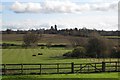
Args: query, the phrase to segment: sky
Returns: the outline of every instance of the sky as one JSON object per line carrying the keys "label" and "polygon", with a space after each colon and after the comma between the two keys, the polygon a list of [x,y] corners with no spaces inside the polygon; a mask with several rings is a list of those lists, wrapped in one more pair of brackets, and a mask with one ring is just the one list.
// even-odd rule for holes
{"label": "sky", "polygon": [[19,30],[38,29],[44,28],[47,29],[56,24],[58,27],[58,29],[62,29],[66,28],[70,29],[71,28],[81,28],[85,27],[89,29],[106,30],[118,30],[118,0],[2,0],[2,2],[0,5],[0,22],[1,30],[6,30],[7,28],[15,30],[19,29]]}

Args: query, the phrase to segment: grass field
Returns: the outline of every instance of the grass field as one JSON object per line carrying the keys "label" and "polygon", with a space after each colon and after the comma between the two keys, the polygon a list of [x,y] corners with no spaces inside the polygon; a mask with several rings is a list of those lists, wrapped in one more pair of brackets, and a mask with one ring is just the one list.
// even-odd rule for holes
{"label": "grass field", "polygon": [[[104,59],[80,59],[82,58],[76,59],[67,59],[62,56],[65,53],[72,50],[73,49],[61,48],[48,48],[50,49],[46,48],[44,49],[38,48],[34,49],[2,49],[2,63],[6,64],[11,63],[16,63],[14,64],[21,63],[72,63],[70,62],[79,63],[96,62],[100,61],[100,62]],[[78,78],[85,80],[102,80],[100,79],[98,78],[106,78],[104,79],[107,80],[114,80],[118,78],[119,77],[117,72],[113,73],[100,73],[84,74],[59,74],[49,75],[51,74],[47,75],[22,75],[16,76],[18,75],[14,76],[1,76],[4,78],[1,80],[46,80],[47,77],[47,80],[66,80],[68,78],[69,78],[68,80],[73,80],[74,78]],[[38,53],[42,53],[44,55],[38,55]],[[112,61],[116,61],[118,59],[112,59]],[[108,61],[111,59],[106,59],[106,61]],[[33,54],[37,56],[32,56]],[[107,79],[107,78],[111,78],[112,79]],[[86,78],[88,79],[83,79]],[[101,79],[103,80],[105,80],[103,79]]]}
{"label": "grass field", "polygon": [[[74,62],[78,63],[85,62],[90,62],[89,60],[83,59],[65,59],[61,56],[66,52],[70,51],[72,50],[61,48],[53,48],[47,49],[47,48],[45,49],[3,49],[2,52],[2,62],[5,63],[52,63],[50,62],[54,63],[63,62],[63,63],[70,62]],[[43,53],[43,55],[39,55],[37,54],[39,53]],[[37,55],[38,56],[32,56],[33,54]]]}
{"label": "grass field", "polygon": [[[119,78],[118,74],[120,73],[115,72],[117,73],[99,73],[85,74],[58,74],[44,75],[26,75],[22,76],[24,75],[16,76],[18,75],[14,76],[3,76],[3,80],[17,80],[15,79],[20,80],[47,80],[45,79],[50,80],[55,80],[53,79],[58,80],[56,79],[61,80],[70,80],[70,79],[73,80],[77,80],[73,78],[80,78],[80,80],[82,79],[85,80],[91,80],[89,79],[94,80],[105,80],[103,79],[108,80],[115,80],[116,79],[117,80]],[[67,79],[68,77],[69,79]],[[110,79],[107,79],[108,78]]]}
{"label": "grass field", "polygon": [[[69,51],[71,51],[71,49],[57,48],[52,48],[48,49],[48,48],[43,49],[37,48],[39,49],[3,49],[2,52],[2,62],[5,63],[52,63],[50,62],[55,63],[61,63],[59,62],[63,63],[67,63],[66,62],[70,63],[72,62],[79,63],[92,62],[96,62],[104,60],[102,59],[98,59],[100,60],[94,59],[81,59],[83,58],[75,59],[67,59],[62,56],[63,54]],[[42,53],[44,55],[38,55],[38,53]],[[112,61],[116,61],[118,59],[112,59]],[[106,61],[108,61],[111,59],[106,59]],[[32,55],[36,55],[37,56],[32,56]]]}

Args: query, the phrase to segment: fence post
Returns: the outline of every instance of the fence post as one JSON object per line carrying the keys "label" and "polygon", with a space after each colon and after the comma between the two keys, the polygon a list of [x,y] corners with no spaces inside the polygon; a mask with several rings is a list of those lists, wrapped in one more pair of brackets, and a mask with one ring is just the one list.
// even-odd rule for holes
{"label": "fence post", "polygon": [[117,71],[117,62],[114,63],[116,63],[115,66],[115,71]]}
{"label": "fence post", "polygon": [[4,64],[4,76],[6,73],[6,64]]}
{"label": "fence post", "polygon": [[89,64],[87,65],[88,67],[88,74],[89,72]]}
{"label": "fence post", "polygon": [[71,73],[74,73],[74,63],[72,61],[71,66]]}
{"label": "fence post", "polygon": [[105,62],[102,62],[102,72],[105,72],[106,71],[105,68],[106,67]]}
{"label": "fence post", "polygon": [[57,65],[57,74],[59,74],[59,62]]}
{"label": "fence post", "polygon": [[80,64],[80,72],[82,72],[82,64]]}
{"label": "fence post", "polygon": [[96,68],[96,62],[95,65],[95,73],[97,71]]}
{"label": "fence post", "polygon": [[118,71],[120,71],[120,67],[119,69],[120,65],[120,59],[118,57],[118,63],[117,61],[118,65],[117,63]]}
{"label": "fence post", "polygon": [[23,64],[21,64],[21,74],[23,74]]}
{"label": "fence post", "polygon": [[41,72],[42,68],[41,63],[40,65],[40,74],[42,74],[42,70]]}

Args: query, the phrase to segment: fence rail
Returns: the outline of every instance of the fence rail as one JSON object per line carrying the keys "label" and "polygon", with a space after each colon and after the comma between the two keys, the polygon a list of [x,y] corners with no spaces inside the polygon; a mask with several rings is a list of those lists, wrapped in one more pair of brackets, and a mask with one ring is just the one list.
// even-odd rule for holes
{"label": "fence rail", "polygon": [[48,63],[48,64],[46,63],[42,64],[44,63],[38,64],[1,64],[0,67],[2,71],[2,75],[14,75],[19,74],[17,75],[22,74],[20,75],[29,74],[60,74],[64,73],[62,74],[68,73],[66,74],[73,73],[85,73],[100,72],[120,72],[120,62],[109,62],[93,63],[83,63],[77,64],[79,63],[75,63],[71,62],[73,63],[50,63],[52,64]]}

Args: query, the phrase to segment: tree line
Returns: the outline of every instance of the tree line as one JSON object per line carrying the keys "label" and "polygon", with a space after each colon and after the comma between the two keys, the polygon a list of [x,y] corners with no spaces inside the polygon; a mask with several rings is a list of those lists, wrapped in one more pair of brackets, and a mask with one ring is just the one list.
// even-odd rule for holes
{"label": "tree line", "polygon": [[58,27],[57,25],[53,25],[55,26],[51,26],[50,29],[39,29],[33,30],[35,29],[27,30],[17,30],[15,31],[11,29],[7,29],[4,31],[2,31],[2,34],[26,34],[28,32],[33,32],[39,34],[59,34],[67,36],[67,35],[74,36],[89,37],[90,35],[89,34],[95,31],[99,33],[100,35],[105,36],[120,36],[120,31],[116,30],[118,31],[110,31],[100,30],[92,29],[88,29],[84,27],[81,29],[76,28],[72,29],[64,29],[58,30],[57,26]]}

